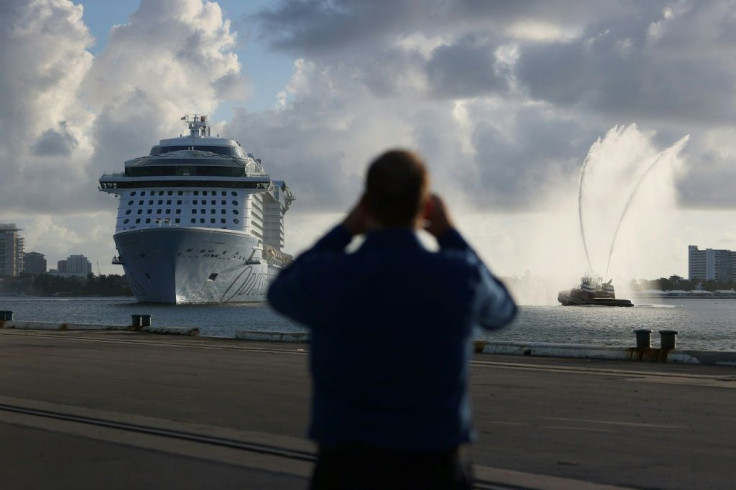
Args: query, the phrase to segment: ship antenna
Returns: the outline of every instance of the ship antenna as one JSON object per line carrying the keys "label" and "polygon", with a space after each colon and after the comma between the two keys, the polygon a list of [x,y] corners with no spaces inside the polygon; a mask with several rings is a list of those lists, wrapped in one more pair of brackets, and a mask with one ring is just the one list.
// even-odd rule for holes
{"label": "ship antenna", "polygon": [[207,115],[202,115],[195,114],[193,115],[186,115],[180,119],[187,121],[188,127],[190,131],[190,137],[202,137],[210,135],[210,127],[207,122]]}

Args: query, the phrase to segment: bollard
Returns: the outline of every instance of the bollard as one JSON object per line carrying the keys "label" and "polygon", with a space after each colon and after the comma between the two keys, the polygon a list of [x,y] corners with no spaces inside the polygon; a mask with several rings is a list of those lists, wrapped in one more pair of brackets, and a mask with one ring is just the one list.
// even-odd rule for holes
{"label": "bollard", "polygon": [[676,349],[676,338],[679,331],[673,330],[660,330],[661,344],[661,349]]}
{"label": "bollard", "polygon": [[14,312],[12,311],[0,311],[0,321],[12,321]]}
{"label": "bollard", "polygon": [[142,327],[146,327],[151,326],[151,319],[152,315],[150,314],[144,314],[140,315],[141,322],[140,326]]}
{"label": "bollard", "polygon": [[651,348],[651,335],[652,331],[649,329],[640,329],[633,331],[636,335],[636,349],[647,349]]}
{"label": "bollard", "polygon": [[142,327],[142,319],[140,314],[132,314],[131,317],[131,326],[134,327]]}

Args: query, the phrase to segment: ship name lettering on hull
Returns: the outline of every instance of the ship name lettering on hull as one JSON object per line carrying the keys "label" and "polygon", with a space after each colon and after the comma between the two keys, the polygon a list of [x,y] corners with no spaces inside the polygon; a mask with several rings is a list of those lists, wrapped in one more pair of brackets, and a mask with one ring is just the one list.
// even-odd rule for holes
{"label": "ship name lettering on hull", "polygon": [[244,296],[265,296],[268,280],[267,274],[254,271],[252,266],[247,266],[233,281],[223,294],[221,302],[229,302],[236,298]]}

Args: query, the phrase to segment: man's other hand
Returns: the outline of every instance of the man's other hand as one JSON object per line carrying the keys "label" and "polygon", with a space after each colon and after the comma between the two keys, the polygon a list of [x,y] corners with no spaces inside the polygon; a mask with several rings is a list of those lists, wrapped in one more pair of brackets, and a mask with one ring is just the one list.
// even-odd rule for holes
{"label": "man's other hand", "polygon": [[454,223],[449,214],[443,200],[437,194],[432,194],[428,201],[425,213],[425,230],[435,237],[439,237],[446,231],[455,227]]}
{"label": "man's other hand", "polygon": [[369,219],[365,208],[364,195],[351,210],[342,223],[342,224],[352,236],[363,234],[368,230],[368,226]]}

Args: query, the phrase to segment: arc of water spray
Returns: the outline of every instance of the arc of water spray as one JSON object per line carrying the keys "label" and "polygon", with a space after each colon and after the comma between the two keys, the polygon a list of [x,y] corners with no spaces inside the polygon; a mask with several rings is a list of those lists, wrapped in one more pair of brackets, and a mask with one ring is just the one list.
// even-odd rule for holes
{"label": "arc of water spray", "polygon": [[579,222],[582,241],[587,263],[589,273],[593,273],[587,245],[583,221],[583,207],[582,202],[583,186],[583,182],[585,174],[585,171],[590,160],[591,153],[589,152],[584,161],[581,169],[579,185],[578,210],[579,210]]}
{"label": "arc of water spray", "polygon": [[639,188],[646,177],[664,157],[664,156],[674,149],[674,153],[679,153],[680,149],[682,148],[689,138],[687,135],[671,147],[657,154],[653,161],[646,170],[642,173],[631,192],[622,211],[615,230],[610,246],[606,268],[605,277],[608,277],[608,273],[613,251],[619,230],[631,204]]}
{"label": "arc of water spray", "polygon": [[605,277],[607,277],[613,252],[617,238],[617,235],[624,219],[636,193],[646,177],[662,158],[662,157],[665,152],[660,152],[646,170],[642,174],[636,183],[629,196],[620,216],[613,235],[609,250],[605,273]]}

